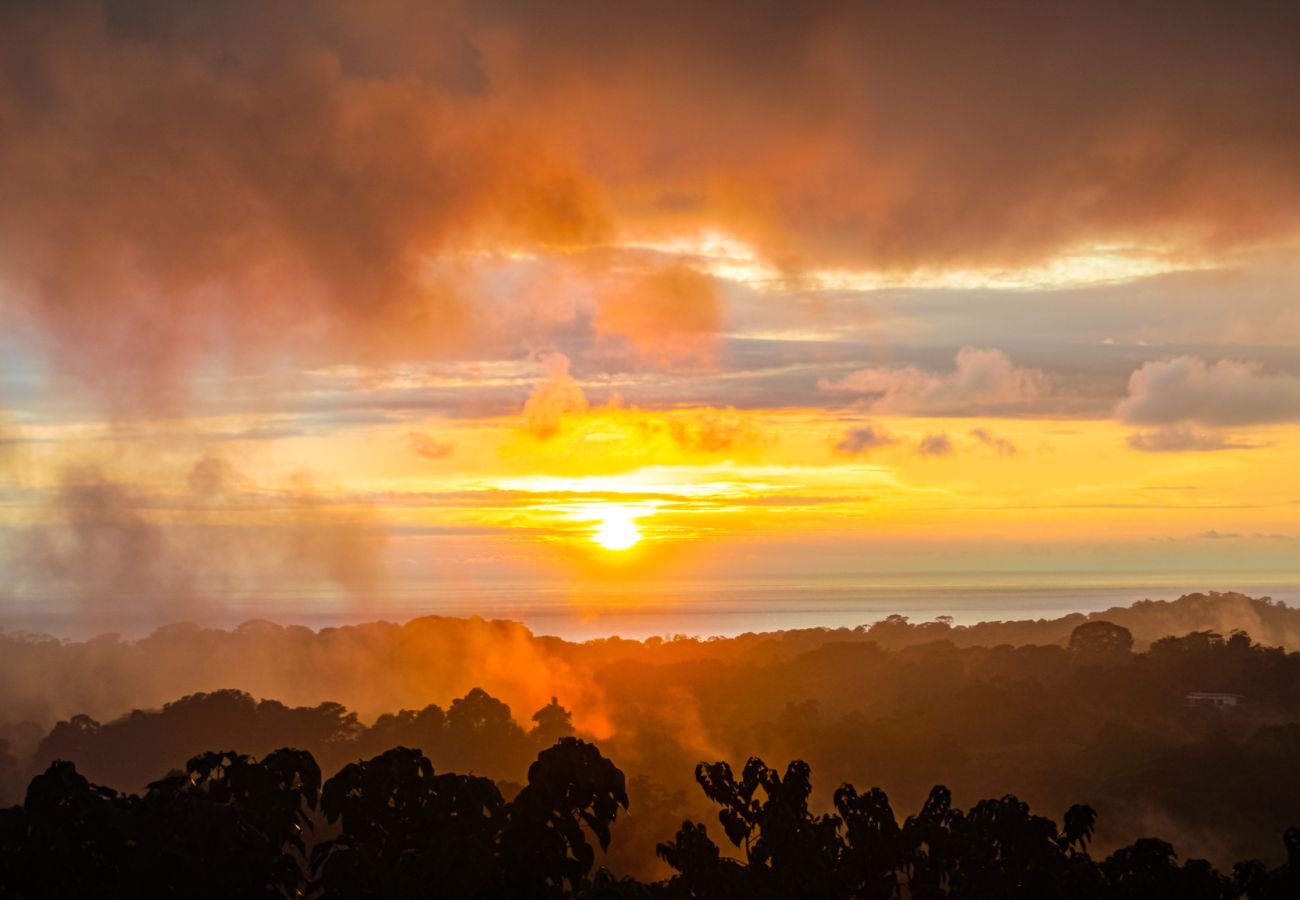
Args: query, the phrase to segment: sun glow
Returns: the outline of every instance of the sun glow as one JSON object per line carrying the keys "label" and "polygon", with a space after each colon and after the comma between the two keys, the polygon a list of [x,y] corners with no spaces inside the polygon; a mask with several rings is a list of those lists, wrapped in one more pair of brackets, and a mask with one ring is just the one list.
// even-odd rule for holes
{"label": "sun glow", "polygon": [[629,549],[643,538],[631,512],[622,508],[605,513],[593,533],[592,540],[603,548],[613,551],[621,551]]}

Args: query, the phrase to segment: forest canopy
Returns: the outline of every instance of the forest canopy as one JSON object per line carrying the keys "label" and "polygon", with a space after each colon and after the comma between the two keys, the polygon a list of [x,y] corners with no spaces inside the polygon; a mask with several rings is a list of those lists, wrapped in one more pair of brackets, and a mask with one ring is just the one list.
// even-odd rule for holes
{"label": "forest canopy", "polygon": [[[232,747],[258,758],[286,746],[309,752],[326,773],[401,746],[419,749],[436,769],[490,778],[508,797],[541,750],[570,735],[595,744],[625,771],[632,808],[613,835],[604,863],[613,871],[654,881],[667,875],[655,848],[687,818],[702,822],[709,811],[690,774],[704,760],[805,760],[818,774],[811,803],[829,810],[839,783],[879,786],[902,808],[921,808],[935,782],[946,784],[958,805],[1013,793],[1037,809],[1058,810],[1086,801],[1100,817],[1093,848],[1106,854],[1152,834],[1225,869],[1243,858],[1281,862],[1279,835],[1296,821],[1300,783],[1280,776],[1300,754],[1300,656],[1232,626],[1252,620],[1276,640],[1300,614],[1282,605],[1233,595],[1192,595],[1172,604],[1142,604],[1091,617],[961,627],[893,618],[859,629],[797,631],[726,639],[609,640],[578,644],[532,635],[516,624],[439,618],[311,632],[259,623],[229,633],[177,626],[133,643],[111,638],[79,643],[3,635],[4,708],[14,719],[0,726],[0,802],[20,803],[29,780],[63,759],[92,781],[118,791],[142,791],[157,776],[212,748]],[[50,676],[24,679],[39,664]]]}
{"label": "forest canopy", "polygon": [[807,763],[795,759],[782,772],[751,756],[738,775],[726,761],[697,764],[694,780],[718,810],[715,828],[688,820],[655,850],[671,874],[650,884],[596,867],[596,847],[607,850],[616,821],[630,810],[624,773],[594,746],[569,736],[537,754],[524,784],[507,797],[490,778],[437,771],[421,751],[400,747],[348,765],[322,784],[322,772],[309,752],[281,748],[260,760],[233,752],[205,752],[135,796],[92,784],[68,762],[57,762],[31,782],[23,805],[0,811],[0,897],[27,900],[73,896],[117,897],[272,898],[311,896],[325,900],[442,896],[468,900],[578,897],[725,900],[873,900],[943,898],[1126,900],[1173,898],[1280,900],[1300,890],[1300,828],[1285,831],[1286,863],[1274,868],[1254,860],[1237,863],[1227,876],[1200,858],[1180,862],[1172,845],[1145,837],[1099,861],[1088,853],[1097,815],[1089,806],[1071,805],[1058,825],[1013,796],[983,800],[966,811],[954,806],[949,789],[935,785],[919,811],[899,822],[884,791],[843,784],[835,791],[831,813],[811,809],[812,773]]}

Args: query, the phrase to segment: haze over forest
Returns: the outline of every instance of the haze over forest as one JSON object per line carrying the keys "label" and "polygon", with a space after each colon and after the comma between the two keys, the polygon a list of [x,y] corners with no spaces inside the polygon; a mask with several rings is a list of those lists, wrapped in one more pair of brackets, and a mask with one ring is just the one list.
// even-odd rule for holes
{"label": "haze over forest", "polygon": [[[82,642],[0,634],[0,703],[6,711],[3,781],[10,802],[20,799],[27,778],[59,759],[72,760],[91,781],[134,791],[206,748],[232,745],[258,756],[284,745],[309,750],[327,773],[395,746],[420,747],[439,771],[469,771],[517,787],[536,753],[568,733],[596,742],[627,773],[632,807],[604,864],[623,875],[663,876],[653,850],[684,818],[707,819],[689,776],[700,760],[806,759],[818,775],[815,797],[829,807],[830,792],[844,781],[882,787],[905,808],[919,806],[934,783],[944,783],[961,803],[1011,793],[1054,812],[1085,796],[1102,817],[1096,846],[1110,850],[1153,832],[1174,841],[1181,853],[1227,864],[1248,857],[1276,859],[1300,796],[1284,777],[1300,745],[1300,610],[1235,594],[1197,595],[1057,619],[956,626],[891,617],[856,629],[810,629],[717,639],[566,641],[534,635],[515,622],[436,618],[312,630],[253,621],[231,632],[177,625],[132,642],[109,636]],[[1188,702],[1197,693],[1227,694],[1242,702],[1228,710]],[[1089,627],[1121,631],[1127,644],[1079,641]]]}

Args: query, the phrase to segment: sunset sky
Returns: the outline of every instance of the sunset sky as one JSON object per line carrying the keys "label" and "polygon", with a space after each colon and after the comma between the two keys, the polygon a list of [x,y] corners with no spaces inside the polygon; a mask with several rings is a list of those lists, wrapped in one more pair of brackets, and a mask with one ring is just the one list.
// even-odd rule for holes
{"label": "sunset sky", "polygon": [[717,577],[750,579],[1017,571],[1061,580],[1112,573],[1189,573],[1189,591],[1269,575],[1300,583],[1300,12],[1295,3],[1073,4],[509,2],[131,3],[71,1],[0,6],[0,615],[70,598],[91,608],[173,610],[187,601],[297,589],[365,598],[427,580],[467,590],[500,579],[583,585]]}

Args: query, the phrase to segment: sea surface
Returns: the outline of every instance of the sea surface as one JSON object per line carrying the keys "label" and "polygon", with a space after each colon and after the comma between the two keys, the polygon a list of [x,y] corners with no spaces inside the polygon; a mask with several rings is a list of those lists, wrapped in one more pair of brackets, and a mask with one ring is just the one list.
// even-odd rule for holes
{"label": "sea surface", "polygon": [[814,627],[840,628],[868,625],[894,614],[919,622],[950,615],[954,623],[1049,618],[1126,606],[1143,599],[1170,600],[1194,591],[1238,591],[1300,606],[1300,577],[1293,573],[1258,576],[1174,574],[1042,575],[980,573],[873,577],[770,578],[753,582],[731,579],[617,585],[504,582],[469,585],[414,583],[399,585],[364,599],[308,587],[213,599],[177,599],[141,604],[118,597],[94,603],[49,597],[0,603],[0,627],[76,640],[111,631],[132,639],[164,625],[185,621],[228,629],[253,619],[320,628],[380,620],[402,622],[427,614],[521,621],[535,633],[584,640],[618,635],[633,638],[680,635],[729,636],[747,632]]}

